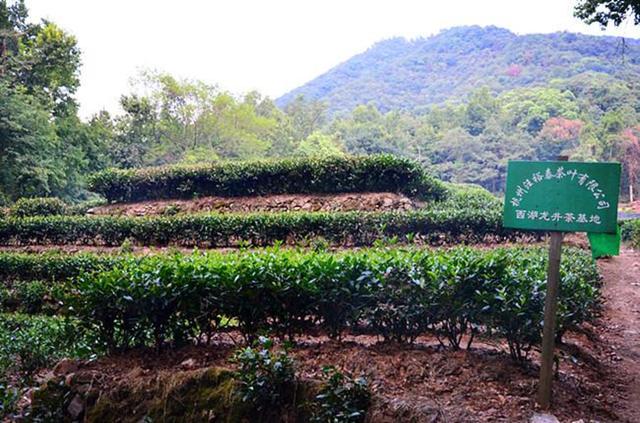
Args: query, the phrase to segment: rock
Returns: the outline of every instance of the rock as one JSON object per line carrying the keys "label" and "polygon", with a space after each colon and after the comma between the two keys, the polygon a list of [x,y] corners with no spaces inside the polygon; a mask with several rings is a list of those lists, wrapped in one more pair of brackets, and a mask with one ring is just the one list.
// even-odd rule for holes
{"label": "rock", "polygon": [[190,358],[180,363],[180,366],[187,369],[191,369],[196,367],[196,360],[192,358]]}
{"label": "rock", "polygon": [[559,420],[554,416],[550,414],[538,413],[534,413],[530,420],[530,423],[559,423]]}
{"label": "rock", "polygon": [[64,359],[57,363],[53,370],[54,375],[65,375],[77,371],[79,367],[77,361],[69,359]]}
{"label": "rock", "polygon": [[91,389],[91,384],[81,384],[74,387],[74,388],[78,393],[82,395],[86,395]]}
{"label": "rock", "polygon": [[68,373],[65,377],[65,385],[70,386],[72,385],[75,374],[73,373]]}
{"label": "rock", "polygon": [[82,397],[77,393],[67,408],[69,414],[73,420],[78,420],[84,410],[84,405]]}

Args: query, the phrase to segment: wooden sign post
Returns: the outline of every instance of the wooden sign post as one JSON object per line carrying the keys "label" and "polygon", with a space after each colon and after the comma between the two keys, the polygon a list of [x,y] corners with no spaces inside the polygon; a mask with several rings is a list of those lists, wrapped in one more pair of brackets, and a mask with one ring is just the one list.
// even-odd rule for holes
{"label": "wooden sign post", "polygon": [[503,226],[511,228],[550,231],[550,243],[544,315],[540,377],[538,389],[538,402],[543,409],[549,409],[551,404],[556,321],[560,275],[561,252],[563,232],[617,233],[617,209],[620,184],[620,163],[591,163],[567,162],[566,156],[557,161],[551,162],[509,161],[503,218]]}

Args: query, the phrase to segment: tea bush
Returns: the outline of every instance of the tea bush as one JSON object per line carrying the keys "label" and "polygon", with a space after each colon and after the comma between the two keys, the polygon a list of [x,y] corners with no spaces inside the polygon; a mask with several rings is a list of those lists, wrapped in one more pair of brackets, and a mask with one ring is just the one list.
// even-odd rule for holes
{"label": "tea bush", "polygon": [[61,200],[57,198],[52,198],[45,197],[41,198],[19,198],[9,209],[9,215],[17,217],[44,216],[64,215],[66,213],[67,205]]}
{"label": "tea bush", "polygon": [[99,255],[87,253],[67,254],[50,251],[45,253],[28,253],[0,252],[0,280],[9,281],[15,280],[22,281],[40,280],[45,281],[62,281],[77,276],[82,273],[111,268],[115,264],[124,260],[126,256]]}
{"label": "tea bush", "polygon": [[76,319],[64,317],[31,316],[19,314],[0,314],[0,374],[5,374],[12,371],[20,371],[29,375],[40,368],[48,366],[65,357],[86,358],[102,350],[97,338],[85,329]]}
{"label": "tea bush", "polygon": [[112,169],[92,175],[89,180],[90,189],[102,195],[111,202],[130,202],[148,200],[183,198],[192,198],[196,196],[253,196],[257,195],[361,192],[400,192],[409,196],[427,199],[438,199],[444,195],[444,188],[440,182],[426,174],[416,162],[388,155],[368,156],[339,156],[320,158],[298,158],[264,161],[224,162],[203,166],[176,166],[126,170]]}
{"label": "tea bush", "polygon": [[372,245],[376,240],[396,237],[403,241],[410,237],[423,243],[441,244],[445,242],[479,242],[491,237],[497,241],[517,238],[521,233],[501,227],[501,211],[497,209],[441,209],[404,212],[350,212],[336,213],[314,212],[286,213],[210,214],[147,217],[61,216],[0,219],[0,245],[90,245],[121,246],[126,240],[138,245],[153,246],[173,245],[211,247],[231,247],[243,245],[262,246],[272,245],[280,241],[291,243],[300,243],[310,239],[321,238],[330,243],[348,245]]}
{"label": "tea bush", "polygon": [[285,350],[276,351],[271,340],[264,337],[260,337],[255,347],[247,347],[240,350],[233,356],[233,361],[237,363],[239,368],[235,375],[239,383],[239,391],[243,402],[249,403],[254,412],[262,414],[269,413],[282,408],[287,404],[293,395],[295,378],[295,372],[292,360]]}
{"label": "tea bush", "polygon": [[[396,341],[409,342],[422,333],[435,333],[455,348],[459,347],[463,337],[481,332],[507,339],[515,359],[525,358],[527,349],[540,341],[546,274],[546,252],[542,249],[505,248],[486,251],[459,247],[444,251],[409,249],[376,249],[330,253],[271,249],[264,251],[157,256],[142,259],[128,258],[109,271],[83,274],[72,286],[68,302],[80,319],[92,325],[111,349],[128,348],[140,345],[162,345],[185,342],[187,338],[199,338],[215,331],[221,316],[234,320],[248,339],[270,332],[290,338],[315,326],[323,327],[330,336],[338,337],[347,329],[368,331]],[[599,279],[595,265],[588,254],[578,250],[569,249],[563,254],[558,329],[560,335],[573,326],[593,318],[598,308]]]}
{"label": "tea bush", "polygon": [[478,185],[472,184],[461,184],[444,182],[445,190],[445,200],[431,203],[427,206],[432,209],[459,209],[482,210],[494,209],[502,212],[503,203],[501,199],[497,197],[489,191]]}
{"label": "tea bush", "polygon": [[316,395],[313,405],[313,414],[311,418],[311,422],[316,423],[359,423],[365,421],[366,413],[370,405],[371,400],[371,396],[366,379],[362,377],[354,378],[337,370],[335,367],[324,367],[323,372],[324,376],[328,379],[318,395]]}
{"label": "tea bush", "polygon": [[4,287],[0,288],[0,312],[7,311],[15,311],[27,314],[51,314],[56,308],[51,303],[54,288],[42,281],[35,280],[33,281],[17,281],[11,284],[10,288]]}

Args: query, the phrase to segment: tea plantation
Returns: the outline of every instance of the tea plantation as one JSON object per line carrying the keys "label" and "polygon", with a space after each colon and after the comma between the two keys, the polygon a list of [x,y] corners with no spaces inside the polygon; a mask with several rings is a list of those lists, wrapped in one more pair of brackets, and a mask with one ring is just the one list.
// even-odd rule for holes
{"label": "tea plantation", "polygon": [[[111,203],[209,196],[250,196],[278,194],[320,195],[329,193],[392,192],[421,200],[423,209],[403,212],[364,212],[208,213],[145,217],[93,216],[84,214],[88,206],[69,206],[55,199],[22,199],[4,211],[0,221],[0,281],[0,371],[0,413],[9,416],[25,412],[18,400],[26,388],[36,385],[36,374],[65,357],[92,359],[142,350],[169,353],[194,345],[214,347],[221,334],[237,335],[240,349],[232,361],[239,370],[230,377],[238,412],[224,411],[232,422],[268,410],[276,422],[281,409],[290,409],[296,376],[292,359],[274,345],[294,345],[305,337],[320,337],[339,344],[350,337],[364,336],[407,349],[417,342],[439,345],[447,351],[472,348],[478,342],[497,345],[505,358],[526,367],[540,342],[546,279],[547,249],[526,243],[544,238],[544,234],[523,234],[501,227],[501,202],[481,188],[441,183],[411,161],[385,156],[224,163],[205,167],[172,167],[136,170],[111,170],[92,176],[92,189]],[[600,303],[600,276],[588,251],[572,248],[563,254],[557,337],[596,318]],[[326,422],[328,415],[343,416],[335,421],[364,421],[372,395],[364,380],[331,370],[295,415]],[[47,406],[35,396],[28,411],[41,420],[51,415],[70,421],[68,399]],[[85,396],[81,416],[99,415],[95,397]],[[637,242],[640,231],[635,223],[625,225],[624,236]]]}

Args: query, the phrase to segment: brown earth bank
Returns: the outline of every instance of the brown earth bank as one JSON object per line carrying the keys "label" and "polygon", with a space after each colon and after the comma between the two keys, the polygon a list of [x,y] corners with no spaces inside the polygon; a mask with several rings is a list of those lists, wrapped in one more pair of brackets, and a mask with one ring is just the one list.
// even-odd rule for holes
{"label": "brown earth bank", "polygon": [[102,215],[146,216],[157,215],[169,215],[181,213],[216,212],[248,212],[321,211],[403,211],[416,209],[424,205],[419,202],[397,193],[357,193],[355,194],[298,195],[283,195],[232,197],[206,197],[189,200],[163,200],[121,204],[114,204],[97,207],[89,210],[87,214]]}
{"label": "brown earth bank", "polygon": [[[371,422],[526,422],[536,409],[535,398],[538,370],[536,354],[530,364],[517,365],[505,354],[502,345],[480,342],[473,349],[456,351],[439,347],[436,339],[421,337],[411,346],[382,343],[370,335],[348,336],[339,343],[320,336],[302,337],[289,353],[295,359],[298,378],[311,386],[321,380],[322,366],[333,365],[346,372],[367,377],[374,398],[366,419]],[[140,421],[148,413],[158,415],[159,410],[175,410],[175,402],[195,407],[203,407],[193,398],[202,398],[193,388],[218,390],[227,379],[225,369],[234,369],[229,359],[243,341],[236,333],[220,334],[210,345],[197,347],[193,346],[163,353],[136,351],[85,362],[64,360],[52,371],[40,375],[48,381],[47,388],[30,394],[35,408],[51,403],[51,397],[62,398],[66,414],[92,416],[92,421],[109,421],[108,415],[119,416],[112,421]],[[580,333],[571,333],[559,350],[560,364],[554,387],[554,413],[562,422],[589,421],[609,422],[628,421],[618,411],[621,406],[619,393],[627,379],[617,373],[617,357],[611,356],[596,328],[589,327]],[[180,392],[189,394],[189,398],[180,398]],[[212,421],[227,421],[219,415]]]}
{"label": "brown earth bank", "polygon": [[599,326],[604,354],[609,356],[612,365],[623,382],[623,386],[619,393],[621,404],[619,411],[622,420],[630,422],[640,422],[640,252],[629,249],[623,248],[619,256],[599,261],[599,266],[605,281],[603,289],[604,305],[604,312]]}

